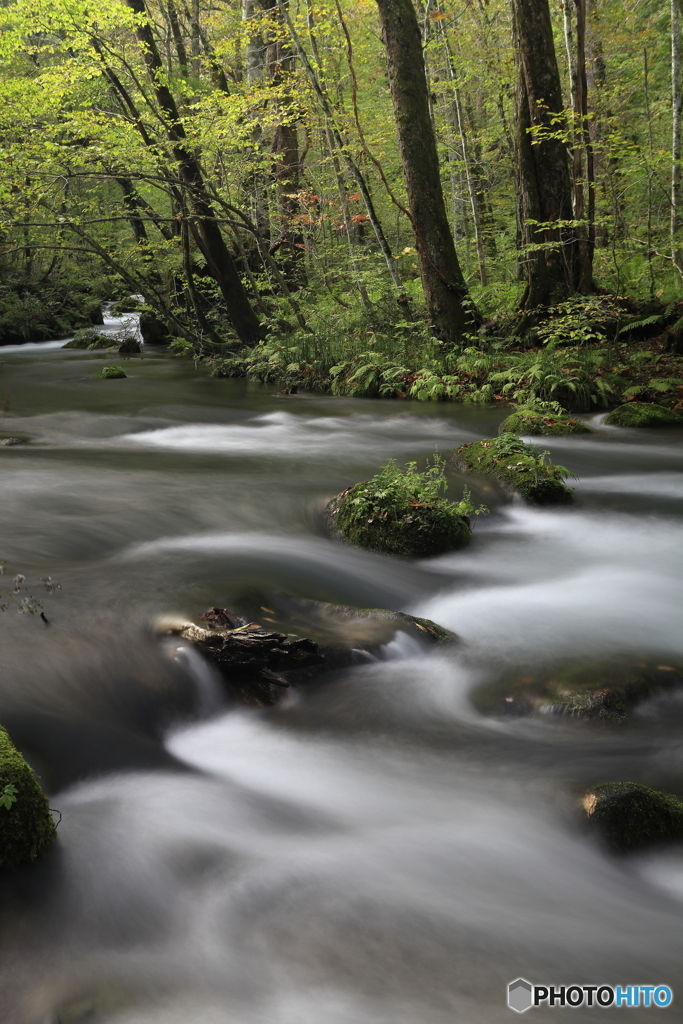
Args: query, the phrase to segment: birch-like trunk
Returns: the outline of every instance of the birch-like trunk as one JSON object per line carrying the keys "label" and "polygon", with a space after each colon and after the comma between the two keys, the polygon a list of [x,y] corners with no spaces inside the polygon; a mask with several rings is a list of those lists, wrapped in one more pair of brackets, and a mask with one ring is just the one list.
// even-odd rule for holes
{"label": "birch-like trunk", "polygon": [[672,93],[672,142],[670,235],[673,262],[679,274],[683,279],[683,256],[678,243],[678,234],[680,219],[681,175],[681,122],[683,95],[681,89],[681,21],[680,0],[671,0],[671,71]]}

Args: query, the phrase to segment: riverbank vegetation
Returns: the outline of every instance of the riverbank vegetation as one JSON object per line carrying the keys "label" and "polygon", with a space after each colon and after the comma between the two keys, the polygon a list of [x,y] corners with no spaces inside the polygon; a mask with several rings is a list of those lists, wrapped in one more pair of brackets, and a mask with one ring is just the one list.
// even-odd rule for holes
{"label": "riverbank vegetation", "polygon": [[145,295],[144,314],[179,352],[207,361],[215,374],[326,389],[337,395],[522,403],[541,401],[579,412],[634,400],[680,407],[683,394],[683,243],[680,230],[681,28],[677,3],[666,9],[647,0],[613,0],[550,8],[547,0],[498,0],[459,8],[449,0],[306,0],[245,0],[240,7],[207,0],[105,0],[95,8],[81,0],[44,5],[24,0],[3,5],[0,58],[3,184],[0,188],[0,344],[68,334],[97,322],[101,300]]}

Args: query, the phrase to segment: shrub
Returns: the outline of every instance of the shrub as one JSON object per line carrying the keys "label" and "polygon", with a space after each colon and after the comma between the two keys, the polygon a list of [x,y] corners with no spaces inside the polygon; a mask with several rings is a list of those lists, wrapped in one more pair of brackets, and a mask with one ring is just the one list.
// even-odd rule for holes
{"label": "shrub", "polygon": [[459,468],[496,477],[516,491],[530,504],[562,504],[571,500],[572,491],[564,485],[563,480],[573,474],[563,467],[546,462],[547,452],[521,441],[515,433],[505,432],[498,437],[461,446],[452,453],[453,462]]}

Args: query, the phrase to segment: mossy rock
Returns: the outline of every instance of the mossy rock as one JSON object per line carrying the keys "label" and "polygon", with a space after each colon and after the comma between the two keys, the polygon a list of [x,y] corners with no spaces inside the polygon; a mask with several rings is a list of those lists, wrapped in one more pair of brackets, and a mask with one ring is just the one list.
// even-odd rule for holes
{"label": "mossy rock", "polygon": [[540,413],[530,409],[521,408],[509,416],[500,424],[498,433],[512,432],[516,434],[538,436],[562,436],[572,434],[579,434],[592,432],[582,421],[566,416]]}
{"label": "mossy rock", "polygon": [[683,666],[674,663],[667,665],[644,661],[607,660],[603,661],[585,661],[559,665],[552,669],[508,669],[501,678],[481,688],[474,696],[475,707],[484,715],[558,717],[578,721],[620,726],[627,722],[633,710],[649,698],[664,692],[683,688]]}
{"label": "mossy rock", "polygon": [[604,423],[611,426],[630,427],[655,427],[679,425],[683,425],[683,418],[671,410],[657,404],[629,402],[613,410],[605,419]]}
{"label": "mossy rock", "polygon": [[9,869],[32,861],[55,839],[56,831],[47,800],[40,788],[29,766],[13,745],[5,729],[0,726],[0,800],[6,793],[12,804],[9,808],[0,802],[0,869]]}
{"label": "mossy rock", "polygon": [[109,315],[113,317],[118,317],[125,314],[139,311],[143,304],[140,300],[132,296],[128,296],[120,300],[115,301],[109,308]]}
{"label": "mossy rock", "polygon": [[65,349],[84,349],[105,348],[111,345],[112,339],[110,335],[104,334],[97,331],[92,328],[85,328],[76,332],[72,340],[61,346]]}
{"label": "mossy rock", "polygon": [[325,508],[325,517],[332,533],[355,547],[406,558],[424,558],[438,555],[461,548],[470,541],[471,531],[469,518],[456,512],[454,503],[442,498],[417,506],[406,503],[402,508],[393,508],[384,515],[370,516],[359,522],[354,520],[353,498],[363,495],[371,481],[362,481],[333,498]]}
{"label": "mossy rock", "polygon": [[536,505],[566,504],[572,500],[572,490],[564,484],[564,477],[569,475],[567,471],[546,461],[544,453],[532,445],[525,444],[514,434],[508,431],[498,437],[463,445],[448,454],[447,459],[457,470],[473,472],[491,476],[497,479],[509,490],[520,494],[526,503]]}
{"label": "mossy rock", "polygon": [[92,379],[117,379],[126,378],[127,376],[122,367],[118,365],[111,365],[113,366],[104,367],[100,373],[93,375]]}
{"label": "mossy rock", "polygon": [[617,852],[628,852],[668,841],[683,840],[683,801],[674,796],[657,791],[636,783],[627,782],[623,783],[608,783],[591,788],[583,797],[582,804],[591,828],[596,830],[611,849]]}

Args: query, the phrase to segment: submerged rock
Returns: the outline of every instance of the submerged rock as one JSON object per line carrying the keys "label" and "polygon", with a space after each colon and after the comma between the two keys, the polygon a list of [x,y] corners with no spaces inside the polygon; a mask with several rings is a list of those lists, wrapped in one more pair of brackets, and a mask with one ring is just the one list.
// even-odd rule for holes
{"label": "submerged rock", "polygon": [[498,437],[462,445],[448,454],[447,458],[456,470],[473,472],[493,476],[512,492],[519,493],[526,503],[537,505],[566,504],[572,500],[572,490],[564,484],[564,478],[570,474],[564,468],[545,461],[546,454],[534,446],[524,443],[514,433],[506,432]]}
{"label": "submerged rock", "polygon": [[627,852],[663,842],[683,839],[683,801],[674,796],[657,791],[636,783],[605,783],[590,789],[582,798],[582,805],[591,828],[596,830],[611,849],[617,852]]}
{"label": "submerged rock", "polygon": [[679,425],[683,425],[683,417],[669,409],[657,404],[630,402],[620,406],[611,412],[605,419],[604,424],[625,427],[655,427]]}
{"label": "submerged rock", "polygon": [[532,409],[520,408],[509,416],[500,424],[498,433],[511,432],[517,434],[539,436],[558,436],[593,432],[583,422],[566,415],[559,415],[540,413]]}
{"label": "submerged rock", "polygon": [[552,673],[545,672],[510,674],[473,695],[475,704],[483,714],[545,717],[551,716],[616,725],[624,724],[634,711],[649,698],[664,692],[683,688],[683,669],[674,665],[639,663],[589,662],[560,667]]}
{"label": "submerged rock", "polygon": [[0,447],[6,447],[25,444],[27,443],[25,439],[18,438],[14,437],[0,437]]}
{"label": "submerged rock", "polygon": [[55,839],[56,831],[47,800],[40,788],[29,766],[13,745],[5,729],[0,726],[0,869],[12,868],[32,861]]}
{"label": "submerged rock", "polygon": [[128,376],[120,365],[110,365],[112,366],[105,367],[97,374],[93,375],[92,379],[118,379],[125,378]]}

